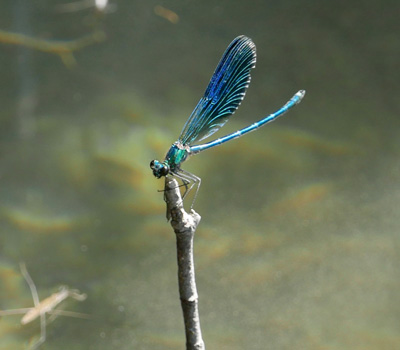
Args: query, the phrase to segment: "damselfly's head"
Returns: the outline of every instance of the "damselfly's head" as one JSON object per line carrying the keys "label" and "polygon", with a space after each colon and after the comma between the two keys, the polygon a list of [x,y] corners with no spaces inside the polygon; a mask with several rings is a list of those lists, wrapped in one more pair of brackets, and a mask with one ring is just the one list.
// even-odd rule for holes
{"label": "damselfly's head", "polygon": [[170,170],[170,168],[168,164],[166,162],[162,163],[157,160],[152,160],[150,163],[150,168],[152,169],[153,173],[153,174],[156,178],[160,178],[164,176],[167,176]]}

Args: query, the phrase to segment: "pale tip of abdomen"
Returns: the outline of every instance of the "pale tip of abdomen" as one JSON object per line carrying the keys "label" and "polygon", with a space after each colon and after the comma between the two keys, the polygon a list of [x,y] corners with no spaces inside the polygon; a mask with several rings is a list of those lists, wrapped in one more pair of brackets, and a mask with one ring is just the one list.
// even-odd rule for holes
{"label": "pale tip of abdomen", "polygon": [[300,102],[301,102],[301,101],[304,97],[306,93],[306,91],[304,90],[299,90],[295,95],[294,97],[297,97],[298,101],[297,99],[296,104]]}

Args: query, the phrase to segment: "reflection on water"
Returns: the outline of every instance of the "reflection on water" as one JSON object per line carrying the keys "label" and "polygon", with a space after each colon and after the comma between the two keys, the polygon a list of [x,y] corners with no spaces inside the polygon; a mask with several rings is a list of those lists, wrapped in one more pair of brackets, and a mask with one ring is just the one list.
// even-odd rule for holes
{"label": "reflection on water", "polygon": [[[61,285],[70,285],[89,295],[85,303],[65,305],[65,309],[93,315],[91,320],[60,317],[48,326],[48,338],[42,349],[184,349],[184,334],[177,287],[174,235],[164,217],[163,184],[151,175],[149,160],[162,157],[175,139],[206,85],[214,67],[227,44],[240,33],[250,35],[258,47],[259,60],[249,92],[240,109],[224,129],[229,132],[255,121],[298,88],[308,89],[306,99],[292,113],[258,132],[195,156],[184,167],[204,180],[194,207],[202,216],[195,241],[195,256],[204,340],[208,349],[399,349],[398,316],[399,208],[399,124],[393,77],[399,68],[391,58],[399,45],[392,28],[399,28],[384,3],[356,10],[345,2],[325,5],[310,1],[301,8],[270,4],[244,8],[237,1],[226,5],[206,2],[190,6],[119,1],[115,12],[95,18],[91,9],[66,13],[57,12],[45,2],[31,9],[30,34],[43,38],[78,38],[100,24],[107,31],[107,41],[76,53],[77,66],[68,69],[53,56],[31,51],[29,68],[35,80],[32,93],[36,107],[25,112],[20,106],[25,75],[18,60],[19,50],[0,44],[2,83],[0,189],[0,310],[32,306],[31,296],[19,272],[18,262],[25,261],[43,299]],[[21,326],[18,315],[0,318],[0,349],[24,349],[39,335],[39,323]],[[22,113],[33,120],[30,137],[22,136],[16,119]],[[9,8],[6,3],[0,5],[1,29],[10,30]],[[176,14],[179,21],[173,21],[158,11],[162,8]]]}

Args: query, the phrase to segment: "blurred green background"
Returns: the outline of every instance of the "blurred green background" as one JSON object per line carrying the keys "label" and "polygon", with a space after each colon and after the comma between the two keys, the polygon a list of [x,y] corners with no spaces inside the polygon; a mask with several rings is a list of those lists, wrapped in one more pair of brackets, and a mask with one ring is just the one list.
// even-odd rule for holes
{"label": "blurred green background", "polygon": [[[0,4],[0,29],[48,40],[74,40],[102,30],[107,38],[74,52],[75,62],[62,60],[54,54],[0,41],[0,160],[0,310],[32,306],[30,293],[17,264],[24,260],[43,299],[65,284],[89,294],[85,302],[68,301],[64,309],[92,314],[91,320],[60,317],[48,326],[48,338],[42,349],[136,349],[150,350],[183,349],[185,341],[177,287],[175,237],[164,215],[163,182],[152,177],[149,160],[163,158],[203,93],[224,50],[237,35],[244,34],[252,38],[257,47],[258,60],[246,98],[228,124],[215,137],[221,136],[258,120],[282,106],[299,88],[308,90],[304,101],[286,116],[252,134],[200,154],[184,164],[185,169],[203,178],[195,209],[203,217],[195,238],[195,259],[203,335],[207,349],[330,349],[400,349],[399,252],[400,158],[399,79],[400,29],[398,1],[149,1],[116,0],[104,14],[91,7],[80,10],[69,5],[67,0],[3,0]],[[21,327],[18,316],[0,317],[0,350],[24,349],[40,335],[38,321]]]}

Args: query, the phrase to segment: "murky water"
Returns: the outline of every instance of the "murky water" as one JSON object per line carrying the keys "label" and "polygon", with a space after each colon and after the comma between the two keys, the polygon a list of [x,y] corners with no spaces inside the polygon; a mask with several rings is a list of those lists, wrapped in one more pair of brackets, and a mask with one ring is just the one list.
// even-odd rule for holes
{"label": "murky water", "polygon": [[[46,40],[74,40],[102,30],[107,37],[74,51],[72,57],[7,43],[0,32],[1,87],[0,236],[0,309],[25,308],[34,304],[28,287],[19,270],[18,263],[24,260],[42,299],[56,291],[59,285],[67,285],[89,294],[84,302],[67,301],[62,308],[92,315],[91,320],[60,317],[48,325],[48,338],[42,349],[183,349],[185,341],[177,287],[175,238],[166,218],[162,190],[163,182],[152,177],[149,161],[163,157],[201,96],[224,49],[239,33],[249,35],[257,45],[258,59],[247,95],[238,111],[217,137],[240,128],[275,110],[299,89],[308,90],[303,102],[282,119],[247,136],[193,157],[183,167],[201,177],[203,182],[194,208],[203,217],[195,238],[195,258],[203,334],[207,349],[400,349],[399,316],[399,218],[399,107],[396,87],[399,76],[398,4],[394,1],[368,2],[356,5],[345,1],[328,4],[312,1],[297,3],[234,2],[153,2],[119,1],[109,14],[94,13],[93,8],[71,12],[60,12],[52,1],[4,1],[0,6],[0,29]],[[5,316],[0,319],[0,349],[24,349],[40,335],[39,322],[21,326],[19,316]]]}

